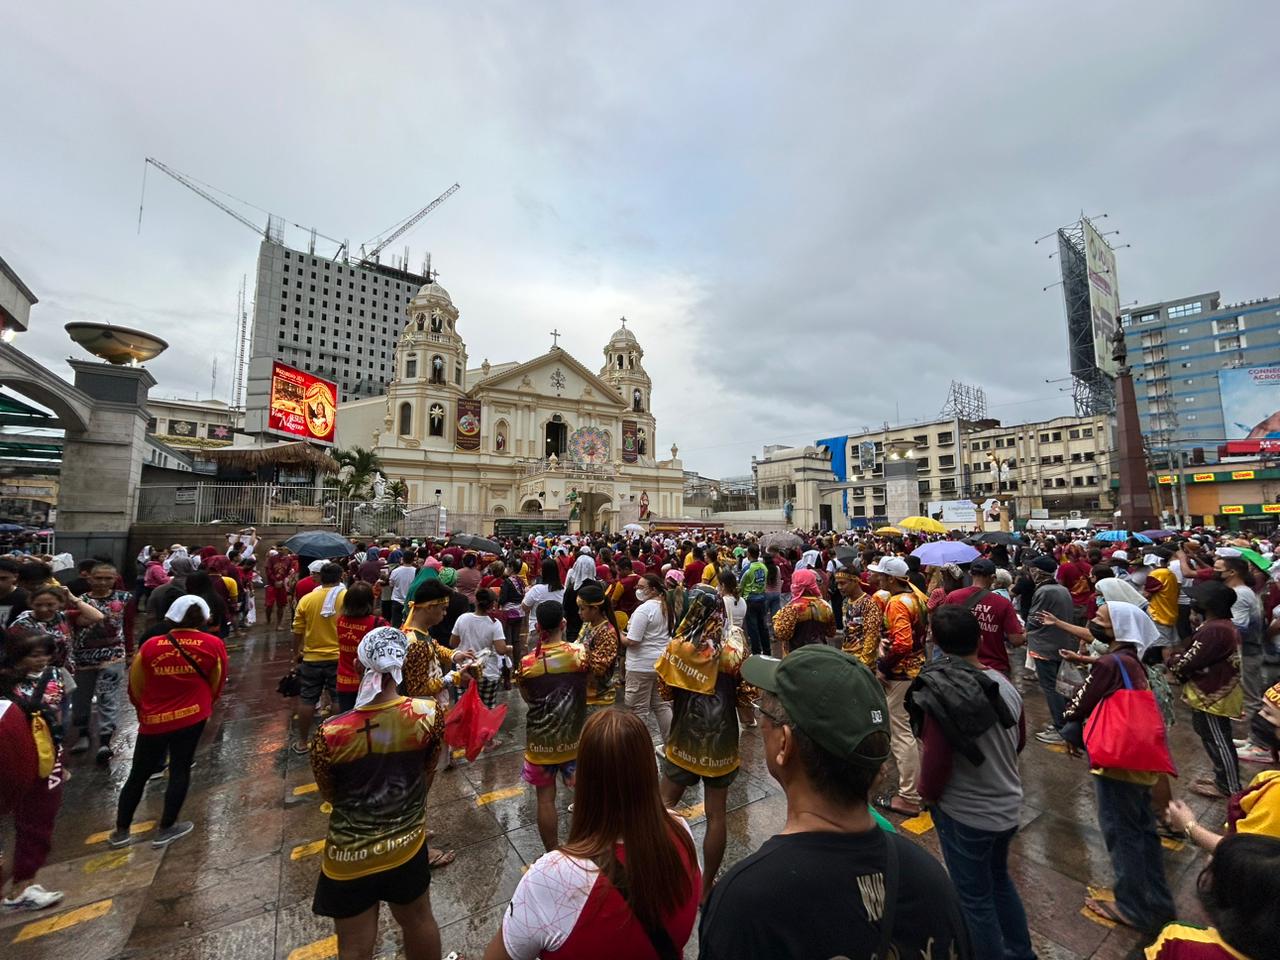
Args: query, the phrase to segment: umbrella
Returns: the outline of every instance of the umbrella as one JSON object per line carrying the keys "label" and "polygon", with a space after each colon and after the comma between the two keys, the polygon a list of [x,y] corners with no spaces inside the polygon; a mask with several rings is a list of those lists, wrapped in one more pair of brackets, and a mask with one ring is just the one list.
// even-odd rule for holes
{"label": "umbrella", "polygon": [[1241,557],[1251,562],[1263,572],[1268,572],[1272,565],[1272,561],[1256,551],[1248,548],[1237,548]]}
{"label": "umbrella", "polygon": [[634,533],[642,533],[646,532],[645,527],[637,523],[628,523],[623,528],[623,532]]}
{"label": "umbrella", "polygon": [[1154,540],[1159,540],[1178,535],[1178,531],[1162,529],[1150,530],[1144,531],[1140,534]]}
{"label": "umbrella", "polygon": [[331,531],[308,531],[296,534],[284,543],[285,548],[300,556],[320,559],[350,556],[355,551],[351,541]]}
{"label": "umbrella", "polygon": [[765,534],[760,541],[760,546],[763,551],[778,550],[784,551],[794,548],[801,548],[804,544],[803,539],[796,534],[784,531]]}
{"label": "umbrella", "polygon": [[940,522],[929,517],[921,516],[909,516],[898,522],[897,526],[903,529],[919,532],[940,534],[948,532],[948,528]]}
{"label": "umbrella", "polygon": [[460,546],[464,548],[498,555],[502,553],[502,546],[494,540],[470,534],[455,534],[450,541],[452,545]]}
{"label": "umbrella", "polygon": [[956,541],[937,541],[924,544],[912,551],[912,555],[919,558],[922,564],[932,566],[940,566],[948,563],[963,564],[968,563],[980,556],[979,551],[967,544]]}
{"label": "umbrella", "polygon": [[969,543],[998,544],[1009,545],[1021,541],[1021,534],[1004,531],[990,531],[977,534],[969,539]]}
{"label": "umbrella", "polygon": [[26,529],[22,525],[10,523],[0,523],[0,534],[8,534],[21,533]]}
{"label": "umbrella", "polygon": [[888,537],[900,537],[903,535],[903,531],[894,526],[885,526],[874,531],[875,536]]}
{"label": "umbrella", "polygon": [[1125,530],[1108,530],[1095,535],[1093,539],[1105,542],[1119,542],[1126,541],[1132,538],[1136,540],[1140,543],[1147,544],[1154,543],[1151,538],[1141,533],[1131,533]]}

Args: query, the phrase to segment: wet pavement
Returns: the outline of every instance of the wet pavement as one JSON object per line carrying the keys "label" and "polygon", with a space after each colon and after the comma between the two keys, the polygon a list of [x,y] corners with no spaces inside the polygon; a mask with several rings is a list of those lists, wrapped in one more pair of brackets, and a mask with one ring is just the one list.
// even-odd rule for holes
{"label": "wet pavement", "polygon": [[[288,633],[257,629],[230,644],[232,680],[203,737],[182,817],[196,822],[196,832],[161,851],[144,842],[116,851],[106,846],[118,791],[127,775],[134,734],[130,707],[110,767],[96,766],[91,754],[74,757],[50,860],[37,878],[46,888],[66,891],[66,899],[51,913],[0,913],[0,955],[9,960],[44,958],[162,960],[317,960],[337,956],[331,921],[313,916],[310,907],[327,820],[307,760],[285,750],[289,705],[274,690],[288,667]],[[500,748],[438,775],[428,798],[428,826],[437,833],[432,845],[457,850],[457,861],[433,874],[430,893],[445,948],[475,959],[481,956],[524,869],[543,852],[536,828],[534,794],[520,779],[524,705],[513,691]],[[1023,755],[1023,827],[1014,844],[1010,867],[1024,899],[1038,953],[1043,960],[1129,957],[1140,943],[1136,935],[1092,917],[1082,909],[1088,892],[1105,891],[1113,879],[1099,830],[1090,778],[1083,762],[1032,741]],[[727,867],[753,851],[784,824],[786,802],[765,768],[758,729],[742,732],[743,770],[729,792]],[[1165,840],[1166,871],[1183,919],[1204,922],[1195,895],[1196,878],[1207,857],[1188,844]],[[1212,771],[1184,710],[1172,734],[1183,785]],[[160,814],[164,779],[150,783],[134,824],[145,842]],[[922,845],[939,856],[936,834],[927,815],[898,823]],[[1034,683],[1020,677],[1031,731],[1043,725],[1046,711]],[[1185,798],[1207,825],[1221,824],[1226,805],[1187,794]],[[398,931],[385,909],[378,957],[400,957]],[[689,790],[681,804],[700,843],[704,823],[699,790]],[[567,834],[569,796],[560,790],[561,836]],[[696,957],[696,933],[684,956]],[[1259,768],[1242,763],[1246,780]]]}

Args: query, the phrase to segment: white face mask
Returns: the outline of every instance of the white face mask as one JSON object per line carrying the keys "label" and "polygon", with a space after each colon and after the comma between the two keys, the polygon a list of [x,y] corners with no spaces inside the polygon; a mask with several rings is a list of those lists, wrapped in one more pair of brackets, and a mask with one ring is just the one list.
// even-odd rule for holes
{"label": "white face mask", "polygon": [[637,587],[635,592],[638,600],[643,601],[649,599],[654,595],[645,587]]}

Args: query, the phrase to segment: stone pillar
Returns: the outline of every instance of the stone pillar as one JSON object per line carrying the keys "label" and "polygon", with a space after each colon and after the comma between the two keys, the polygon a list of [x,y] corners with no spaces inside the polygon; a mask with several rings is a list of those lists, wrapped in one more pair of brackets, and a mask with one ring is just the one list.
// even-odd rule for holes
{"label": "stone pillar", "polygon": [[1131,373],[1128,366],[1122,366],[1115,380],[1116,426],[1116,456],[1119,478],[1118,516],[1116,526],[1133,532],[1161,527],[1153,506],[1146,459]]}
{"label": "stone pillar", "polygon": [[907,517],[916,515],[919,510],[918,462],[911,458],[902,458],[897,460],[885,459],[884,464],[885,492],[885,507],[888,523],[893,524]]}
{"label": "stone pillar", "polygon": [[131,559],[125,555],[130,527],[136,518],[137,493],[146,452],[147,394],[156,381],[145,368],[72,360],[76,387],[94,399],[88,430],[78,433],[67,431],[65,435],[58,504],[57,537],[59,552],[69,552],[77,559],[98,556],[109,557],[120,567]]}

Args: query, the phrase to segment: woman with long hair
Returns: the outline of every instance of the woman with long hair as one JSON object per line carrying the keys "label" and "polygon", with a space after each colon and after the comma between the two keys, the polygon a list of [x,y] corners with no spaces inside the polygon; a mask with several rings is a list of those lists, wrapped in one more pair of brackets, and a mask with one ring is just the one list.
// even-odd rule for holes
{"label": "woman with long hair", "polygon": [[567,843],[537,860],[519,883],[500,928],[484,955],[485,960],[521,960],[552,955],[567,957],[608,957],[612,960],[668,960],[680,957],[695,922],[701,884],[693,838],[685,821],[663,806],[647,728],[636,716],[620,710],[602,710],[587,719],[578,746],[575,804]]}
{"label": "woman with long hair", "polygon": [[[581,552],[566,576],[563,602],[567,627],[566,638],[569,642],[575,642],[582,627],[576,603],[577,592],[583,584],[589,581],[601,581],[595,560],[588,552]],[[583,547],[583,551],[589,548]]]}
{"label": "woman with long hair", "polygon": [[374,605],[373,586],[365,581],[357,580],[342,594],[339,603],[339,611],[335,624],[339,649],[336,684],[336,696],[337,712],[342,713],[354,708],[364,670],[356,656],[359,643],[369,631],[388,624],[381,617],[373,613]]}
{"label": "woman with long hair", "polygon": [[[564,589],[557,560],[546,557],[542,562],[539,580],[525,592],[521,605],[525,613],[532,614],[540,603],[549,600],[564,601]],[[530,636],[532,637],[533,625],[531,620],[530,625]]]}
{"label": "woman with long hair", "polygon": [[583,625],[581,640],[587,652],[589,670],[587,692],[587,704],[589,712],[613,705],[616,699],[616,671],[620,631],[618,619],[603,585],[590,580],[578,590],[576,600]]}
{"label": "woman with long hair", "polygon": [[216,581],[207,571],[199,570],[187,576],[186,593],[203,599],[210,610],[211,616],[207,631],[225,640],[229,632],[228,608],[215,584],[223,582],[220,576]]}

